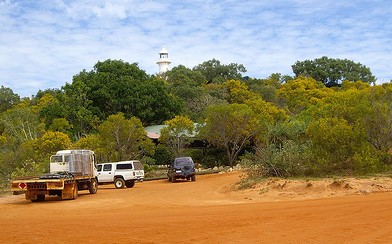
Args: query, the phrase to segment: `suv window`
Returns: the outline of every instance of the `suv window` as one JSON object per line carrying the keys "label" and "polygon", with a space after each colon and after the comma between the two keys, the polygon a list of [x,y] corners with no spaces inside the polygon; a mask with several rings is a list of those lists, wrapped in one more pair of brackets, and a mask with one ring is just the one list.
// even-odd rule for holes
{"label": "suv window", "polygon": [[193,162],[191,158],[176,158],[174,162],[174,165],[180,167],[182,166],[193,165]]}
{"label": "suv window", "polygon": [[112,165],[110,164],[105,164],[103,170],[106,171],[111,171],[112,169]]}
{"label": "suv window", "polygon": [[134,163],[135,170],[143,170],[144,169],[141,163],[139,162],[134,162],[133,165]]}
{"label": "suv window", "polygon": [[119,170],[132,169],[132,164],[130,163],[126,163],[128,164],[117,164],[116,166],[116,170]]}

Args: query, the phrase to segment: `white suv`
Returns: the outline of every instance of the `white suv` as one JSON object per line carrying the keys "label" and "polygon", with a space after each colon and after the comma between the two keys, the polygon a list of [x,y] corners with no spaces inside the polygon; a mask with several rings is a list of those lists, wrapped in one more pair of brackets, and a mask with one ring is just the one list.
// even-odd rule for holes
{"label": "white suv", "polygon": [[143,165],[139,161],[135,160],[125,161],[106,163],[97,164],[98,178],[98,183],[103,184],[114,183],[116,188],[125,188],[125,186],[129,188],[133,187],[136,181],[143,181],[144,177],[144,172]]}

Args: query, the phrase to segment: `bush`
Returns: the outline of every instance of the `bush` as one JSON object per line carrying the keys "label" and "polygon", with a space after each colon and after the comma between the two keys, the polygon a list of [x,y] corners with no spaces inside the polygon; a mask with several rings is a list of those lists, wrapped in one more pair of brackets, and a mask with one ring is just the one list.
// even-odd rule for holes
{"label": "bush", "polygon": [[155,152],[153,157],[155,161],[155,164],[160,165],[169,165],[173,157],[172,153],[170,148],[165,146],[161,144],[160,144],[156,147]]}
{"label": "bush", "polygon": [[212,168],[216,166],[218,166],[216,167],[228,165],[227,158],[227,156],[223,149],[215,148],[209,148],[205,150],[203,157],[204,158],[200,161],[204,168]]}
{"label": "bush", "polygon": [[389,169],[388,165],[384,164],[381,159],[385,157],[385,155],[379,151],[375,150],[373,152],[368,150],[364,150],[354,155],[352,160],[353,168],[356,174],[364,174],[375,173],[384,172],[388,170]]}
{"label": "bush", "polygon": [[309,156],[307,145],[301,145],[293,141],[285,141],[280,148],[274,144],[271,144],[265,147],[260,146],[256,146],[255,155],[249,154],[249,153],[242,157],[241,163],[248,169],[248,175],[254,177],[258,176],[287,177],[304,175],[308,164]]}

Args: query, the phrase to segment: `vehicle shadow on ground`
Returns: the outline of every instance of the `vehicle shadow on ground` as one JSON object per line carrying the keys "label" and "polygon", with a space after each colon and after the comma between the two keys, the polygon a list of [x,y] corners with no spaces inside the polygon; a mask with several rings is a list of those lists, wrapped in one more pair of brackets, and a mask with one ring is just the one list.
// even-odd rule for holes
{"label": "vehicle shadow on ground", "polygon": [[75,199],[61,199],[61,197],[57,196],[46,196],[44,201],[33,202],[30,200],[26,200],[24,197],[24,195],[21,195],[21,198],[15,201],[11,202],[3,203],[6,204],[13,205],[17,205],[42,204],[51,204],[66,201],[66,202],[71,201],[78,201],[79,198],[85,198],[89,196],[90,195],[95,195],[88,192],[82,192],[84,193],[79,193],[77,198]]}

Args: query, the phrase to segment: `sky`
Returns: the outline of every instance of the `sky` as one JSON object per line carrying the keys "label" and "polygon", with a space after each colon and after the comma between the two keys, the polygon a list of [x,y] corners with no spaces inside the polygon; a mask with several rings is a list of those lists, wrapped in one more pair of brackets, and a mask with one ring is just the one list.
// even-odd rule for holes
{"label": "sky", "polygon": [[39,90],[52,89],[59,89],[67,83],[72,83],[72,78],[83,70],[91,71],[97,62],[112,59],[138,64],[140,69],[151,75],[158,73],[158,54],[163,46],[167,49],[171,61],[170,68],[180,65],[190,68],[214,58],[225,64],[235,63],[244,65],[248,71],[244,75],[254,78],[266,78],[272,74],[293,75],[291,66],[297,61],[311,60],[325,56],[331,58],[348,59],[369,67],[379,84],[390,81],[392,77],[392,5],[389,1],[379,0],[352,0],[348,1],[326,0],[224,0],[107,0],[103,1],[95,0],[0,0],[0,85],[9,88],[22,97],[33,97]]}

